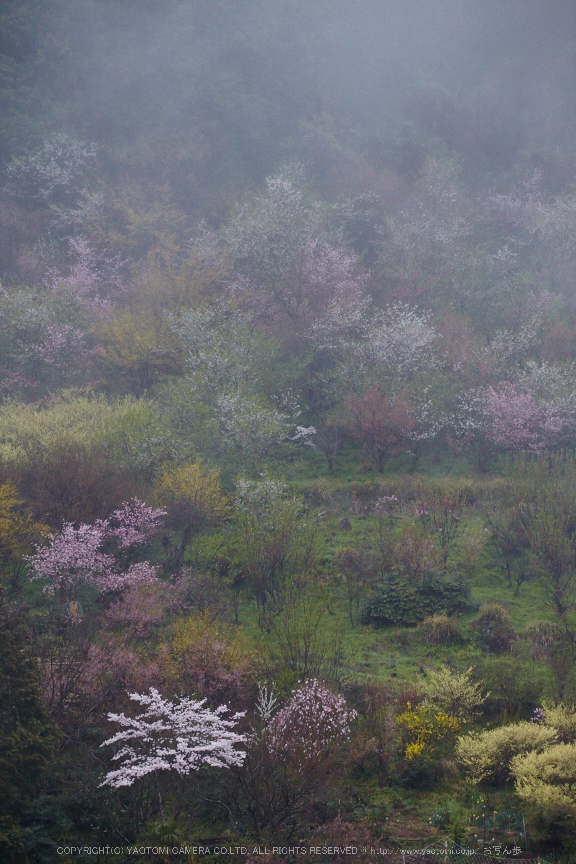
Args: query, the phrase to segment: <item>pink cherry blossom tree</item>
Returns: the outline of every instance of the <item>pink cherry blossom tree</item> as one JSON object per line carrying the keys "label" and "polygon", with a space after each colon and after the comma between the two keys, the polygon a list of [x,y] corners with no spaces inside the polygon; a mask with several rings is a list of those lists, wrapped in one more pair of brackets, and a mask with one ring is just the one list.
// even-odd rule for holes
{"label": "pink cherry blossom tree", "polygon": [[112,257],[96,253],[84,237],[76,237],[68,240],[68,255],[70,262],[68,275],[55,269],[48,270],[44,283],[53,295],[69,296],[93,317],[100,317],[109,313],[111,308],[111,297],[117,296],[124,286],[122,271],[125,263],[118,256]]}
{"label": "pink cherry blossom tree", "polygon": [[106,538],[113,538],[121,549],[136,545],[141,545],[147,542],[160,525],[159,520],[167,513],[163,509],[150,507],[144,502],[135,497],[129,502],[123,502],[122,507],[114,511],[108,519],[98,523],[102,525],[106,533]]}
{"label": "pink cherry blossom tree", "polygon": [[247,276],[239,276],[231,285],[231,293],[241,305],[253,310],[266,326],[289,343],[299,343],[304,338],[310,346],[319,349],[339,347],[363,331],[369,302],[366,292],[367,276],[361,273],[353,256],[343,249],[318,238],[308,238],[300,250],[297,258],[274,278],[264,278],[266,274],[256,271]]}
{"label": "pink cherry blossom tree", "polygon": [[308,679],[295,691],[287,704],[271,718],[266,731],[271,752],[277,757],[298,751],[300,766],[315,764],[328,760],[335,750],[350,736],[350,724],[356,715],[355,710],[348,710],[344,698],[316,679]]}
{"label": "pink cherry blossom tree", "polygon": [[33,578],[48,580],[46,591],[60,596],[65,601],[70,600],[73,590],[80,581],[94,586],[100,592],[119,591],[129,586],[153,581],[157,576],[157,568],[147,562],[131,563],[129,556],[125,554],[123,561],[103,548],[113,540],[124,554],[134,546],[143,544],[159,526],[159,520],[167,511],[152,508],[135,498],[130,502],[126,502],[107,519],[98,521],[93,525],[81,523],[77,529],[72,523],[65,523],[59,535],[48,535],[48,543],[43,546],[37,546],[35,554],[27,557]]}
{"label": "pink cherry blossom tree", "polygon": [[576,427],[576,410],[571,398],[558,398],[548,402],[539,402],[532,393],[522,391],[516,384],[508,383],[497,389],[489,388],[485,396],[485,411],[490,421],[490,434],[495,443],[509,450],[539,452],[559,446]]}
{"label": "pink cherry blossom tree", "polygon": [[260,698],[257,713],[260,719],[259,728],[250,738],[247,750],[246,763],[242,771],[234,771],[237,777],[237,788],[229,791],[228,800],[239,820],[256,833],[268,828],[276,836],[290,838],[298,825],[304,824],[316,797],[330,785],[338,786],[340,775],[337,768],[345,754],[345,747],[350,735],[350,725],[357,713],[347,708],[344,698],[316,679],[309,679],[298,686],[285,706],[275,713],[275,697],[264,688],[260,688]]}

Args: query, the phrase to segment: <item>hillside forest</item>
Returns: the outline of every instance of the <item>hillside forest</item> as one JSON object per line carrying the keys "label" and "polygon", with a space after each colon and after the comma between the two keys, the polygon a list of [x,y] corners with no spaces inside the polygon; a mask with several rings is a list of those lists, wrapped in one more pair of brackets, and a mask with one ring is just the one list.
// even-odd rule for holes
{"label": "hillside forest", "polygon": [[0,855],[3,864],[216,862],[223,847],[245,862],[342,862],[349,846],[360,864],[374,861],[371,849],[456,848],[500,859],[576,860],[576,7],[568,0],[49,0],[3,0],[0,13]]}

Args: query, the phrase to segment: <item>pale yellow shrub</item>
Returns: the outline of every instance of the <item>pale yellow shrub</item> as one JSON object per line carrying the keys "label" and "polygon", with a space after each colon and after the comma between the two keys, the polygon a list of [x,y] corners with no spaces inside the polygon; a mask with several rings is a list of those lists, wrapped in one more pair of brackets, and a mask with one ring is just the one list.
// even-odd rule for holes
{"label": "pale yellow shrub", "polygon": [[476,709],[484,703],[489,694],[482,694],[482,684],[471,682],[470,677],[473,667],[461,673],[452,671],[448,666],[442,665],[439,671],[430,671],[426,684],[427,700],[438,705],[451,716],[466,719],[477,713]]}
{"label": "pale yellow shrub", "polygon": [[473,732],[468,735],[458,737],[456,745],[456,758],[467,770],[470,780],[475,783],[483,781],[493,783],[503,782],[509,777],[511,760],[516,756],[533,751],[540,752],[557,742],[557,733],[554,728],[524,721],[482,732]]}
{"label": "pale yellow shrub", "polygon": [[515,793],[529,805],[546,811],[567,810],[573,813],[576,809],[576,743],[560,743],[546,748],[543,752],[534,751],[516,756],[510,762],[511,773],[516,779]]}
{"label": "pale yellow shrub", "polygon": [[81,448],[86,451],[101,447],[108,455],[111,461],[131,467],[141,467],[142,460],[153,459],[152,449],[159,447],[160,438],[166,438],[166,431],[157,406],[149,400],[129,397],[113,402],[108,401],[103,395],[87,393],[72,390],[64,392],[50,403],[37,406],[10,402],[0,407],[0,461],[20,466],[30,459],[64,447]]}
{"label": "pale yellow shrub", "polygon": [[569,706],[562,703],[555,705],[543,702],[544,724],[557,730],[558,734],[558,738],[560,742],[569,743],[576,741],[576,708],[572,705]]}

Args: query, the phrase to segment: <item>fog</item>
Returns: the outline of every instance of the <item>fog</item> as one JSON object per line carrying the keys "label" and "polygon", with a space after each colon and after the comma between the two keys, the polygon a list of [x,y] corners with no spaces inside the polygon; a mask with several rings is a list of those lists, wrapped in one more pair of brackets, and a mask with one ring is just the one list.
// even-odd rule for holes
{"label": "fog", "polygon": [[104,0],[59,0],[50,4],[7,2],[5,49],[12,67],[3,82],[4,104],[26,134],[4,136],[4,160],[31,148],[51,128],[88,138],[106,148],[109,170],[117,176],[130,175],[172,185],[184,206],[208,183],[218,186],[257,181],[284,161],[298,159],[310,164],[362,159],[375,169],[415,170],[430,149],[457,153],[476,182],[538,159],[556,186],[565,183],[572,168],[570,143],[574,130],[574,32],[576,13],[572,2],[532,0],[407,0],[401,4],[384,0],[276,0],[251,0],[108,2]]}
{"label": "fog", "polygon": [[566,861],[576,840],[576,3],[564,0],[0,0],[0,855],[2,862],[141,861],[215,861],[228,853],[249,864],[336,864],[352,853],[357,863],[412,864],[461,852],[471,859]]}

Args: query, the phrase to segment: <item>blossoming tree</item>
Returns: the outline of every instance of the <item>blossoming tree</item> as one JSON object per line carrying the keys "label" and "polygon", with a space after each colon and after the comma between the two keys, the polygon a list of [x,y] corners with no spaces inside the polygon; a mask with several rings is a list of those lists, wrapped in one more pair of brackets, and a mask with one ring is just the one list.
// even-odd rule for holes
{"label": "blossoming tree", "polygon": [[227,768],[242,765],[246,754],[236,746],[245,742],[246,736],[233,731],[236,721],[244,715],[239,712],[227,721],[221,716],[228,711],[227,706],[222,705],[213,711],[205,707],[205,700],[197,701],[182,697],[178,703],[164,700],[155,688],[150,688],[149,694],[131,693],[129,698],[146,708],[145,712],[132,719],[123,714],[108,713],[108,719],[124,727],[100,746],[122,744],[121,749],[113,756],[113,760],[122,760],[121,768],[108,772],[102,784],[115,787],[130,786],[138,779],[153,772],[174,770],[181,775],[186,775],[204,765]]}
{"label": "blossoming tree", "polygon": [[[76,585],[82,581],[95,587],[101,592],[121,590],[131,585],[150,581],[156,578],[156,567],[146,562],[132,563],[130,552],[136,546],[143,544],[159,525],[159,518],[165,514],[164,510],[152,508],[135,498],[130,502],[126,502],[107,519],[98,521],[93,525],[81,523],[77,529],[72,523],[64,523],[60,535],[48,535],[48,545],[37,547],[35,553],[27,558],[33,578],[49,580],[45,590],[53,594],[58,593],[62,599],[69,601]],[[104,544],[115,540],[121,554],[115,556],[109,552],[102,551]]]}

